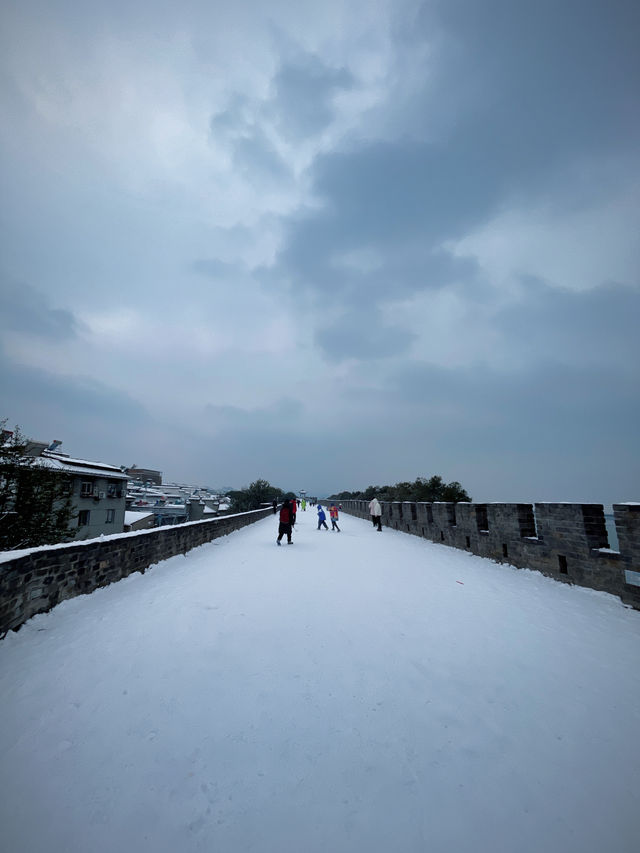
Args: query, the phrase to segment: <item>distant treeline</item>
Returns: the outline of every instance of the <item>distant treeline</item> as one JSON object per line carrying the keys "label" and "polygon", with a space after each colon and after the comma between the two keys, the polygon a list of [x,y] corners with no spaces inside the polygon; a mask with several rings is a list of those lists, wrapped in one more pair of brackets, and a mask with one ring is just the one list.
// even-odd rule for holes
{"label": "distant treeline", "polygon": [[374,496],[383,501],[463,502],[470,502],[471,498],[459,482],[455,481],[446,484],[441,476],[436,475],[429,478],[419,477],[413,482],[399,482],[394,485],[370,486],[362,491],[343,491],[330,496],[334,500],[347,500],[351,499],[366,500],[371,500]]}
{"label": "distant treeline", "polygon": [[279,502],[286,497],[293,498],[294,492],[285,492],[281,489],[272,485],[266,480],[258,479],[242,489],[229,491],[227,495],[231,500],[231,510],[234,512],[241,512],[260,508],[264,503],[271,503],[275,498]]}

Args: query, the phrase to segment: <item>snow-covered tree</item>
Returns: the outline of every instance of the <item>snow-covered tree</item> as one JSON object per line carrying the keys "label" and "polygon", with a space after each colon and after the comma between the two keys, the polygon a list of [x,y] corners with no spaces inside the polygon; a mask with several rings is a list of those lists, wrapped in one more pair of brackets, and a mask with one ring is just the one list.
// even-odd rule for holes
{"label": "snow-covered tree", "polygon": [[43,459],[28,453],[30,443],[17,426],[13,431],[6,430],[7,419],[0,421],[0,550],[9,550],[67,541],[73,538],[73,532],[70,528],[73,512],[71,496],[71,481],[69,477],[48,467]]}

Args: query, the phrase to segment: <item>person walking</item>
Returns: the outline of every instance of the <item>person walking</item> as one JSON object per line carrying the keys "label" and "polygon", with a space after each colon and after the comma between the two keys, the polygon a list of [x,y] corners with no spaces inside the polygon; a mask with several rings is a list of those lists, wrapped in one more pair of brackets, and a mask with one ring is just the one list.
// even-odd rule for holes
{"label": "person walking", "polygon": [[377,498],[374,497],[369,504],[369,510],[374,528],[378,527],[377,528],[378,532],[382,530],[381,523],[381,507],[380,503]]}
{"label": "person walking", "polygon": [[318,525],[317,529],[320,530],[323,525],[325,530],[328,530],[328,527],[326,523],[326,515],[321,505],[319,503],[317,512],[318,516]]}
{"label": "person walking", "polygon": [[275,515],[277,511],[277,499],[274,499],[272,503],[273,513]]}
{"label": "person walking", "polygon": [[291,502],[291,508],[292,518],[291,522],[292,523],[292,529],[296,522],[297,512],[297,499],[294,497]]}
{"label": "person walking", "polygon": [[289,499],[285,499],[280,511],[278,537],[276,541],[278,546],[280,546],[282,537],[286,534],[288,544],[292,544],[292,516],[291,505]]}
{"label": "person walking", "polygon": [[332,530],[336,530],[340,533],[340,529],[337,523],[339,515],[338,510],[335,504],[332,504],[329,510],[332,526]]}

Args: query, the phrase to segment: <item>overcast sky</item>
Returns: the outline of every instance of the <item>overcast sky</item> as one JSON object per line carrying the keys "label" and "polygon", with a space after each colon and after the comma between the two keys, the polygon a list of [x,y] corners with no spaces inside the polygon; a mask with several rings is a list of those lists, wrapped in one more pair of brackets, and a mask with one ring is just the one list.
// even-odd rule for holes
{"label": "overcast sky", "polygon": [[70,455],[163,470],[165,479],[239,488],[260,476],[283,488],[322,494],[438,474],[461,482],[476,500],[562,500],[607,503],[640,499],[640,99],[640,4],[635,0],[269,0],[166,0],[5,0],[1,11],[0,413],[35,439],[60,439]]}

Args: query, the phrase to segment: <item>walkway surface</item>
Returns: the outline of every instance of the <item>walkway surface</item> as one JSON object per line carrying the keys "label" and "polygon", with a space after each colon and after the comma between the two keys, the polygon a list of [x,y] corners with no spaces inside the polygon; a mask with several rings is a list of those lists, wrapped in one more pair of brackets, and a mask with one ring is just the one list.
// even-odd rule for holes
{"label": "walkway surface", "polygon": [[293,546],[275,547],[276,523],[273,517],[95,593],[64,603],[0,642],[0,848],[8,853],[243,853],[337,853],[349,851],[473,853],[636,853],[640,845],[640,616],[612,596],[566,585],[387,529],[378,534],[368,522],[343,515],[340,533],[315,530],[315,513],[300,513]]}

